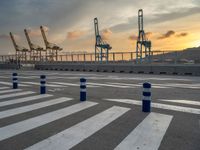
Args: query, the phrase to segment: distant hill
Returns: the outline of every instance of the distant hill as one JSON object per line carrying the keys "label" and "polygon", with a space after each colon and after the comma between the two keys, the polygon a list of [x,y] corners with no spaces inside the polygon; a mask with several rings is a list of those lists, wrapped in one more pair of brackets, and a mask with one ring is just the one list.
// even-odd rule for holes
{"label": "distant hill", "polygon": [[183,62],[188,63],[186,62],[190,63],[188,62],[195,63],[200,63],[200,46],[198,47],[188,48],[182,51],[172,52],[165,53],[164,55],[162,54],[157,55],[153,56],[153,60],[158,62],[163,61],[163,60],[167,62],[174,61],[176,57],[177,62]]}

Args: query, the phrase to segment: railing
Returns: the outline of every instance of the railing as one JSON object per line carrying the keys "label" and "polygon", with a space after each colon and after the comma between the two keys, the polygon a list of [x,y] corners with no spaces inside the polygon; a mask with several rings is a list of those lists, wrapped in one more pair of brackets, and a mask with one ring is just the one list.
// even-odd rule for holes
{"label": "railing", "polygon": [[[56,63],[57,62],[80,63],[101,63],[99,62],[95,62],[95,54],[93,53],[76,54],[70,53],[72,54],[59,54],[56,59],[56,57],[48,57],[44,56],[38,57],[33,59],[28,56],[24,59],[25,58],[16,57],[16,55],[8,55],[0,56],[0,63],[15,63],[34,64],[40,62],[53,63],[57,59]],[[195,52],[191,54],[187,54],[180,51],[152,51],[151,53],[150,62],[147,63],[167,64],[196,64],[200,63],[200,57],[199,53],[195,54]],[[135,64],[136,62],[136,53],[134,52],[111,52],[109,55],[109,59],[108,63],[131,63]],[[142,62],[142,63],[146,63],[144,58]],[[106,64],[106,61],[101,62]]]}

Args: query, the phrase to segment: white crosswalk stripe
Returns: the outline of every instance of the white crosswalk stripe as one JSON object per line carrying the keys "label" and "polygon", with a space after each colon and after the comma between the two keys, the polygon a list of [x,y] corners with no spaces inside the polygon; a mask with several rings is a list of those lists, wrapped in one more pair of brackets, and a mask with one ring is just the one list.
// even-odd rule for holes
{"label": "white crosswalk stripe", "polygon": [[159,147],[161,142],[170,123],[173,117],[174,116],[160,114],[156,113],[150,113],[132,132],[114,149],[117,150],[136,150],[140,149],[141,150],[158,150]]}
{"label": "white crosswalk stripe", "polygon": [[12,116],[23,113],[38,109],[49,106],[54,105],[68,101],[73,100],[70,98],[60,97],[62,98],[59,98],[43,102],[30,105],[16,108],[7,110],[5,111],[1,111],[0,114],[0,119]]}
{"label": "white crosswalk stripe", "polygon": [[40,99],[50,97],[54,95],[47,94],[43,94],[41,95],[36,95],[22,98],[11,100],[0,102],[0,107],[11,105],[25,102],[32,101]]}
{"label": "white crosswalk stripe", "polygon": [[200,102],[197,101],[185,100],[178,99],[176,100],[162,99],[158,99],[158,100],[166,102],[178,103],[183,104],[187,104],[191,105],[200,106]]}
{"label": "white crosswalk stripe", "polygon": [[97,103],[93,102],[86,102],[82,103],[79,103],[68,107],[44,114],[36,117],[32,118],[16,123],[3,127],[0,128],[0,141],[4,140],[11,137],[30,130],[41,126],[51,122],[57,120],[75,113],[80,111],[91,107],[97,105]]}
{"label": "white crosswalk stripe", "polygon": [[4,90],[10,88],[8,87],[0,87],[0,90]]}
{"label": "white crosswalk stripe", "polygon": [[[12,86],[12,82],[8,82],[0,81],[0,85],[1,84],[9,86]],[[19,83],[19,86],[24,87],[28,87],[30,85],[27,85]]]}
{"label": "white crosswalk stripe", "polygon": [[120,85],[108,84],[98,83],[88,82],[87,85],[91,85],[100,86],[112,87],[121,88],[133,88],[135,87],[125,86]]}
{"label": "white crosswalk stripe", "polygon": [[[200,109],[188,107],[184,107],[180,106],[170,105],[159,103],[151,103],[151,106],[154,108],[158,108],[163,109],[176,111],[195,114],[200,114]],[[142,105],[142,102],[138,100],[126,99],[103,99],[107,101],[117,102],[129,104],[138,105]]]}
{"label": "white crosswalk stripe", "polygon": [[113,121],[122,115],[129,110],[131,109],[127,108],[126,108],[114,106],[113,107],[92,117],[63,131],[55,135],[28,148],[26,149],[29,150],[34,150],[43,149],[48,150],[52,149],[63,150],[69,149],[71,148],[82,141]]}
{"label": "white crosswalk stripe", "polygon": [[[107,83],[107,84],[111,84],[123,86],[137,87],[138,87],[142,88],[142,84],[134,84],[120,83],[116,82],[118,83],[108,82]],[[164,89],[169,88],[171,87],[160,86],[156,85],[152,85],[152,88]]]}
{"label": "white crosswalk stripe", "polygon": [[10,94],[0,95],[0,99],[2,99],[14,97],[27,95],[32,94],[36,93],[35,92],[29,91],[24,91],[26,92],[22,92],[14,93]]}
{"label": "white crosswalk stripe", "polygon": [[[81,84],[68,83],[64,82],[66,83],[60,82],[49,82],[52,84],[56,84],[68,86],[72,86],[79,87],[80,85]],[[87,87],[98,87],[100,86],[91,85],[87,85]]]}
{"label": "white crosswalk stripe", "polygon": [[22,91],[22,89],[11,89],[9,90],[4,90],[0,91],[0,94],[12,93]]}
{"label": "white crosswalk stripe", "polygon": [[[50,84],[46,84],[46,86],[51,87],[65,87],[67,86],[58,85]],[[32,82],[23,82],[21,83],[27,84],[36,85],[40,86],[40,83]]]}

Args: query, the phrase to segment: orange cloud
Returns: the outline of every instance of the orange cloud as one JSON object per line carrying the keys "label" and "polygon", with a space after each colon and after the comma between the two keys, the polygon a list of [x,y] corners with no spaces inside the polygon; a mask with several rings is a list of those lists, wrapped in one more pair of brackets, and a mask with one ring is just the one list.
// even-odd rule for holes
{"label": "orange cloud", "polygon": [[[40,28],[35,29],[37,28],[28,28],[27,30],[30,36],[35,37],[41,36],[41,33]],[[45,26],[43,26],[44,31],[47,32],[50,30],[49,27]]]}
{"label": "orange cloud", "polygon": [[0,39],[9,39],[10,37],[10,36],[5,34],[1,34],[0,37]]}
{"label": "orange cloud", "polygon": [[159,39],[165,39],[170,37],[174,35],[175,35],[175,31],[171,30],[168,31],[164,34],[161,36],[157,38]]}
{"label": "orange cloud", "polygon": [[184,32],[183,33],[177,34],[176,37],[184,37],[188,35],[188,33]]}
{"label": "orange cloud", "polygon": [[104,40],[108,40],[112,34],[112,31],[109,29],[104,29],[102,32],[102,37]]}
{"label": "orange cloud", "polygon": [[131,35],[127,38],[131,41],[133,41],[137,40],[138,37],[135,35]]}
{"label": "orange cloud", "polygon": [[147,32],[145,33],[147,38],[148,39],[154,34],[151,32]]}
{"label": "orange cloud", "polygon": [[78,30],[76,31],[68,32],[67,35],[67,39],[73,40],[78,39],[85,34],[85,31],[82,31]]}

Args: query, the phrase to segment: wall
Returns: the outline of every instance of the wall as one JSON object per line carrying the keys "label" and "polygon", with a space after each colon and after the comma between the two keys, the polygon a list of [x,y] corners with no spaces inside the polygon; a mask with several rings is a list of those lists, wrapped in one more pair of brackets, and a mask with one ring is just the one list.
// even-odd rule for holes
{"label": "wall", "polygon": [[177,75],[189,75],[200,76],[200,65],[188,65],[190,64],[184,65],[143,65],[123,64],[93,64],[73,63],[52,63],[50,64],[39,64],[35,65],[35,69],[40,70],[54,70],[73,71],[79,71],[98,72],[108,72],[127,73],[135,73],[154,74],[158,74]]}

